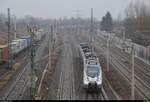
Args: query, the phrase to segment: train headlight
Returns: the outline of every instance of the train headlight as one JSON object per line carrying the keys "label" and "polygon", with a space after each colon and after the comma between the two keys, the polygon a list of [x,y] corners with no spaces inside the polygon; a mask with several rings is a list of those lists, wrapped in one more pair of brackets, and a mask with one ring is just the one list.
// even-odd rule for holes
{"label": "train headlight", "polygon": [[84,80],[84,84],[88,84],[89,83],[88,78],[89,77],[85,77]]}
{"label": "train headlight", "polygon": [[84,84],[88,85],[89,81],[88,83],[88,80],[84,80]]}
{"label": "train headlight", "polygon": [[97,79],[97,82],[101,84],[102,80],[102,77],[100,75]]}

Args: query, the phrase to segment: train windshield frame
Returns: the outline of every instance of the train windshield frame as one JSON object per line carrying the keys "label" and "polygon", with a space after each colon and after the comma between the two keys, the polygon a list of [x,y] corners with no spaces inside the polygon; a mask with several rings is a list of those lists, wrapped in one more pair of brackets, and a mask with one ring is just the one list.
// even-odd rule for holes
{"label": "train windshield frame", "polygon": [[87,75],[90,77],[95,78],[93,77],[98,77],[100,73],[99,74],[100,70],[98,66],[87,66]]}

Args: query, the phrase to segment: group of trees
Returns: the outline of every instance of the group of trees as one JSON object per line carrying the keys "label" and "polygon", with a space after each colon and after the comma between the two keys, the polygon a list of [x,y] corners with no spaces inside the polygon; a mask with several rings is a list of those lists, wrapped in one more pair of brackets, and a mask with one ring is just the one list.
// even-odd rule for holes
{"label": "group of trees", "polygon": [[[122,32],[126,31],[125,32],[126,39],[127,38],[132,39],[132,41],[139,44],[144,46],[148,46],[150,43],[150,7],[144,3],[145,2],[141,0],[137,0],[135,1],[131,1],[127,7],[126,6],[125,13],[125,19],[121,20],[118,19],[112,20],[112,16],[111,16],[110,12],[107,12],[105,16],[102,19],[100,25],[100,29],[105,31],[110,32],[115,29],[112,28],[118,27],[117,28],[117,30],[120,26],[120,32],[119,30],[115,33],[121,32],[117,35],[120,36],[122,36]],[[124,28],[126,29],[121,29]]]}
{"label": "group of trees", "polygon": [[104,30],[108,32],[111,32],[113,28],[113,23],[111,14],[108,12],[106,14],[102,19],[101,24],[101,28],[100,26],[101,30]]}
{"label": "group of trees", "polygon": [[150,43],[150,7],[147,6],[144,2],[140,1],[135,1],[137,2],[131,2],[127,7],[125,11],[126,17],[124,21],[124,25],[126,33],[126,35],[127,37],[132,39],[135,42],[142,45],[148,46]]}

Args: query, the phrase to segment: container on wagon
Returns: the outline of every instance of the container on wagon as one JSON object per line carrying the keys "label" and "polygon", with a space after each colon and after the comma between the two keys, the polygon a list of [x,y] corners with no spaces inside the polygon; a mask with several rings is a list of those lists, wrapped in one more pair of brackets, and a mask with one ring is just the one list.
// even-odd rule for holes
{"label": "container on wagon", "polygon": [[8,45],[0,45],[0,63],[5,62],[7,61],[8,57]]}
{"label": "container on wagon", "polygon": [[19,48],[18,46],[19,52],[23,50],[27,45],[27,41],[24,39],[16,39],[18,40],[14,40],[11,42],[15,42],[19,43]]}
{"label": "container on wagon", "polygon": [[27,46],[27,39],[19,39],[20,41],[21,46],[20,44],[21,47],[21,50],[25,49]]}
{"label": "container on wagon", "polygon": [[20,38],[22,39],[26,39],[27,41],[27,47],[31,45],[31,40],[32,42],[31,37],[29,34],[28,36],[24,36]]}
{"label": "container on wagon", "polygon": [[21,49],[20,50],[20,45],[19,41],[14,41],[10,43],[11,49],[11,53],[13,54],[17,54]]}
{"label": "container on wagon", "polygon": [[12,52],[14,50],[15,53],[17,53],[21,51],[22,50],[21,47],[20,40],[16,39],[18,40],[12,40],[11,46],[12,48]]}

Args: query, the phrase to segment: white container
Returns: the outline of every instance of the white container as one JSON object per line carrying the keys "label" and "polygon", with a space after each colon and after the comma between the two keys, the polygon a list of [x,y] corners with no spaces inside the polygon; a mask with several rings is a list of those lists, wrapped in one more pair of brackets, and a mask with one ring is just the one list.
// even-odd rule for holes
{"label": "white container", "polygon": [[19,47],[17,47],[21,50],[18,51],[22,51],[25,47],[26,46],[27,46],[24,39],[16,39],[18,40],[14,40],[11,42],[15,42],[19,43]]}
{"label": "white container", "polygon": [[18,39],[20,42],[20,46],[21,50],[25,49],[27,46],[27,40],[25,39]]}
{"label": "white container", "polygon": [[11,53],[13,54],[17,54],[21,49],[20,50],[20,45],[19,41],[12,41],[14,42],[10,43],[11,47]]}

